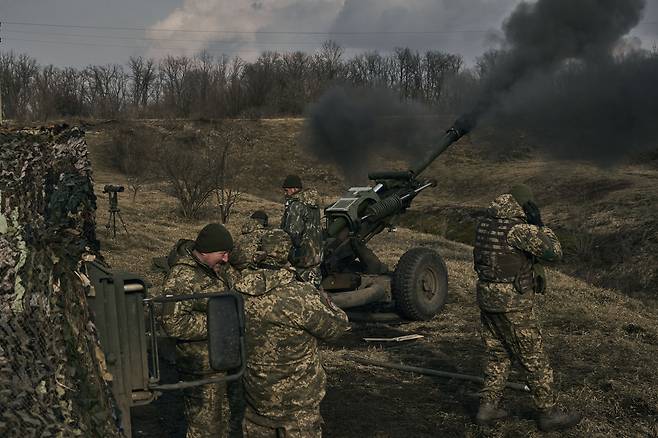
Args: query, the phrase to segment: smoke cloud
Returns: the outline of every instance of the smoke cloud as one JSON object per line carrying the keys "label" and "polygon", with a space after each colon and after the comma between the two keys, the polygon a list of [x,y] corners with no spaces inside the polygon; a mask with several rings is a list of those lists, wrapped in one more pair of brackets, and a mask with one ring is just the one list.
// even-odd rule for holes
{"label": "smoke cloud", "polygon": [[633,152],[655,147],[658,143],[658,56],[638,48],[637,43],[623,37],[641,20],[646,0],[630,0],[622,2],[611,0],[541,0],[535,3],[520,4],[504,24],[505,46],[486,80],[476,114],[483,114],[485,122],[499,129],[519,128],[527,132],[539,148],[557,157],[586,159],[605,164],[613,164]]}
{"label": "smoke cloud", "polygon": [[[645,0],[540,0],[518,4],[502,25],[503,38],[500,49],[490,53],[468,120],[492,126],[497,130],[522,130],[537,148],[555,157],[585,159],[604,164],[615,164],[633,152],[655,148],[658,144],[658,53],[643,50],[637,38],[628,38],[628,34],[641,20],[646,4]],[[406,106],[390,95],[362,95],[332,90],[309,111],[310,144],[314,151],[343,165],[348,176],[364,171],[358,167],[376,153],[380,144],[388,140],[407,152],[409,161],[413,161],[415,152],[432,147],[432,140],[442,134],[441,128],[412,121],[415,115],[426,115],[429,111],[418,105]],[[406,122],[392,127],[386,119],[378,120],[379,115],[388,113],[407,114]],[[431,129],[421,133],[417,129]]]}
{"label": "smoke cloud", "polygon": [[436,120],[430,116],[430,110],[419,104],[400,102],[399,98],[390,91],[384,90],[360,90],[337,87],[330,90],[315,104],[308,108],[306,130],[307,146],[322,160],[331,161],[341,169],[348,180],[353,183],[363,179],[367,170],[375,170],[369,165],[375,157],[395,151],[404,151],[407,157],[422,152],[436,135]]}

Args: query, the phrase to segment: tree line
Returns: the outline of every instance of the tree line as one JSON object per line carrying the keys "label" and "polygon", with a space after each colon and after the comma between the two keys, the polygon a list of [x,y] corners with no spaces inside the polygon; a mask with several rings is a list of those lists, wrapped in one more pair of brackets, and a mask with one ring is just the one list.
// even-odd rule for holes
{"label": "tree line", "polygon": [[446,85],[451,79],[460,78],[462,85],[459,89],[464,91],[475,74],[465,68],[462,56],[431,50],[424,53],[401,47],[387,54],[371,51],[347,57],[343,48],[329,40],[316,53],[294,52],[263,52],[256,60],[249,62],[238,57],[214,56],[205,51],[193,56],[168,56],[159,60],[139,56],[131,57],[127,64],[90,65],[84,68],[41,66],[31,56],[9,52],[0,53],[0,86],[2,90],[2,103],[5,117],[22,120],[45,120],[63,117],[92,117],[107,118],[130,117],[194,117],[217,118],[302,114],[307,104],[314,101],[332,85],[339,84],[357,87],[390,89],[399,94],[401,99],[411,99],[442,108],[454,107],[463,94]]}

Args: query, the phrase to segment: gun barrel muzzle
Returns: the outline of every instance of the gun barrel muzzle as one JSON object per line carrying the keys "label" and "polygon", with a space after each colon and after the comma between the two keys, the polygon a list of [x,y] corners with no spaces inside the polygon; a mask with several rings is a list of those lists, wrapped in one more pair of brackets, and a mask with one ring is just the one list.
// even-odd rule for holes
{"label": "gun barrel muzzle", "polygon": [[440,155],[452,144],[459,140],[463,136],[472,130],[475,125],[476,115],[472,113],[468,113],[457,119],[453,126],[444,133],[439,142],[423,159],[418,161],[410,170],[414,176],[418,176],[422,172]]}

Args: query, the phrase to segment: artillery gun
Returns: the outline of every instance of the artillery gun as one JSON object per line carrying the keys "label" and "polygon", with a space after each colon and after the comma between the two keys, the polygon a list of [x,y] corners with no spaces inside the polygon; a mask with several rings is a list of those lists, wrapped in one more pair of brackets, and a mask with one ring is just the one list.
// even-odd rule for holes
{"label": "artillery gun", "polygon": [[392,273],[367,245],[372,238],[386,229],[393,230],[399,218],[410,206],[415,197],[421,192],[437,185],[435,180],[420,178],[421,173],[442,153],[451,145],[472,129],[472,122],[469,116],[463,116],[444,134],[438,143],[427,155],[406,171],[390,171],[369,173],[368,178],[374,182],[372,186],[350,188],[340,199],[325,209],[326,229],[322,270],[323,277],[322,286],[336,304],[347,311],[353,319],[364,318],[372,320],[384,320],[402,317],[413,320],[428,320],[439,312],[446,302],[448,288],[447,269],[439,253],[429,248],[413,248],[404,253]]}
{"label": "artillery gun", "polygon": [[[242,301],[239,294],[222,291],[218,293],[149,297],[147,283],[137,275],[112,270],[102,262],[85,262],[86,272],[94,288],[87,301],[95,316],[95,323],[109,370],[113,377],[112,390],[121,413],[121,424],[127,436],[131,435],[131,408],[151,403],[163,393],[212,383],[239,379],[245,369],[244,312]],[[435,181],[418,179],[419,175],[449,146],[469,131],[470,125],[462,118],[449,129],[431,153],[408,171],[371,173],[368,177],[375,183],[373,187],[353,187],[340,199],[325,210],[327,223],[326,256],[323,265],[323,286],[337,304],[353,316],[360,310],[378,319],[401,315],[409,319],[429,319],[441,309],[447,297],[447,273],[445,265],[438,252],[425,248],[412,248],[401,257],[394,272],[390,272],[367,246],[367,242],[385,229],[394,227],[397,219],[405,211],[420,192],[436,185]],[[207,325],[210,367],[226,375],[195,381],[162,382],[159,350],[162,340],[156,322],[157,307],[169,303],[187,300],[208,300]]]}

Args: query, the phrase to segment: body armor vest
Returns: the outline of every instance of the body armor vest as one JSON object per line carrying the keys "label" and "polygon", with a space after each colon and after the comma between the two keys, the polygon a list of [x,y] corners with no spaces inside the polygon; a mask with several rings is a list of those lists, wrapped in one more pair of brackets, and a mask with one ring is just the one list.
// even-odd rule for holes
{"label": "body armor vest", "polygon": [[518,292],[522,293],[533,290],[533,263],[531,258],[522,251],[509,245],[507,241],[507,235],[514,225],[526,223],[519,219],[487,217],[480,221],[477,227],[474,250],[474,266],[480,281],[499,283],[510,283],[514,285]]}

